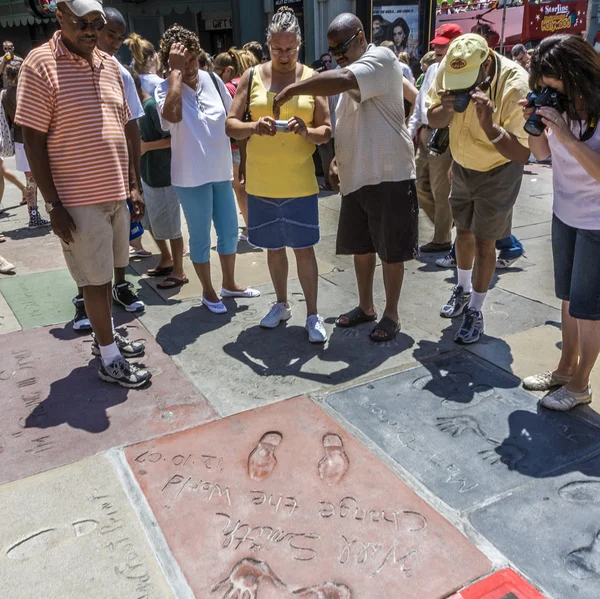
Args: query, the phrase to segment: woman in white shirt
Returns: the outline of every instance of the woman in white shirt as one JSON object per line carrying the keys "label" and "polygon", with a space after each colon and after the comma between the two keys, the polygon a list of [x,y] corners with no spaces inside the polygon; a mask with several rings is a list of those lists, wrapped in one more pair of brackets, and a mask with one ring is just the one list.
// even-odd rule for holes
{"label": "woman in white shirt", "polygon": [[231,105],[231,96],[218,76],[199,69],[199,56],[202,51],[196,34],[176,25],[165,32],[160,44],[162,64],[170,70],[169,77],[155,88],[155,96],[163,129],[171,132],[171,178],[184,212],[190,235],[190,256],[203,288],[202,303],[214,313],[225,313],[227,309],[213,288],[210,271],[211,222],[214,222],[223,277],[220,295],[224,297],[256,297],[261,294],[256,289],[239,287],[235,281],[235,263],[238,239],[238,220],[232,184],[233,173],[230,141],[225,132],[226,115]]}
{"label": "woman in white shirt", "polygon": [[[538,161],[552,157],[554,190],[552,236],[556,296],[562,300],[562,349],[560,362],[554,370],[525,378],[522,384],[528,389],[545,391],[559,387],[540,401],[545,408],[564,411],[592,401],[590,375],[600,352],[600,128],[598,122],[600,115],[600,57],[582,37],[573,35],[554,35],[543,40],[533,54],[530,66],[530,85],[538,94],[539,108],[523,107],[530,148]],[[549,106],[549,94],[554,94],[553,102],[558,108]]]}
{"label": "woman in white shirt", "polygon": [[152,43],[134,32],[124,41],[131,52],[133,59],[133,66],[140,79],[144,91],[150,95],[154,95],[155,88],[164,80],[157,73],[160,67],[160,59]]}

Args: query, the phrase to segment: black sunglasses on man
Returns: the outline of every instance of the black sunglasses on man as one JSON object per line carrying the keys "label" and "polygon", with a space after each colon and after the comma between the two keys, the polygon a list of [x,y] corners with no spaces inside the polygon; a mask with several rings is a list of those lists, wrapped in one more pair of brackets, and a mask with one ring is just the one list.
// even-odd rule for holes
{"label": "black sunglasses on man", "polygon": [[345,55],[349,49],[349,48],[352,43],[362,31],[360,28],[355,34],[344,43],[339,45],[334,48],[330,47],[329,46],[328,51],[334,58],[336,57]]}

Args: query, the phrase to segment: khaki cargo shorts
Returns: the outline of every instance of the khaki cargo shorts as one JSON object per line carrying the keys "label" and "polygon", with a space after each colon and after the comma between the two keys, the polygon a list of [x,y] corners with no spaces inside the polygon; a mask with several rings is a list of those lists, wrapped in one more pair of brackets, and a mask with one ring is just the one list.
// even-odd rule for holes
{"label": "khaki cargo shorts", "polygon": [[511,233],[513,208],[516,202],[522,182],[524,166],[516,163],[511,162],[486,172],[481,172],[465,168],[453,161],[452,168],[452,181],[449,201],[454,221],[457,229],[472,231],[477,238],[485,240],[497,240],[508,237]]}
{"label": "khaki cargo shorts", "polygon": [[112,201],[106,203],[75,207],[65,207],[75,222],[76,230],[73,234],[74,241],[68,244],[61,241],[64,256],[71,275],[79,287],[104,285],[112,281],[114,267],[128,267],[129,258],[130,213],[125,201]]}

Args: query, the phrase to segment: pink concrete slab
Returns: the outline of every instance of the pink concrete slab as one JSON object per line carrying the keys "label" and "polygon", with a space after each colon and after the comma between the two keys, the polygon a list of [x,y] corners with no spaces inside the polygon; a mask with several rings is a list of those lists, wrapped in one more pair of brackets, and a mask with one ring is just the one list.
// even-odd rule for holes
{"label": "pink concrete slab", "polygon": [[146,342],[146,355],[140,359],[153,373],[151,385],[145,389],[129,390],[100,381],[96,374],[99,363],[90,353],[91,336],[77,336],[69,326],[40,328],[2,335],[2,360],[0,364],[0,397],[2,401],[2,419],[0,425],[0,484],[73,462],[109,448],[146,440],[213,420],[217,415],[206,400],[180,372],[171,360],[138,321],[134,320],[127,327],[127,334],[133,338],[144,338]]}
{"label": "pink concrete slab", "polygon": [[204,426],[127,448],[126,456],[174,554],[197,597],[223,599],[227,597],[335,599],[401,597],[405,599],[442,599],[490,571],[490,563],[482,553],[306,396],[236,415]]}

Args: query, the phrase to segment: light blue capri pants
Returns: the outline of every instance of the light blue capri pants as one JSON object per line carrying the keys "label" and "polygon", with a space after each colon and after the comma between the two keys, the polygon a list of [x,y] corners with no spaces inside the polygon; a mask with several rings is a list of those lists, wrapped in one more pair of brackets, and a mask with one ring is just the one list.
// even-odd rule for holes
{"label": "light blue capri pants", "polygon": [[210,261],[211,224],[213,221],[217,235],[217,252],[222,255],[233,254],[237,252],[238,237],[238,220],[235,199],[231,181],[222,181],[195,187],[175,187],[177,195],[186,219],[190,236],[189,242],[191,260],[195,263],[205,263]]}

